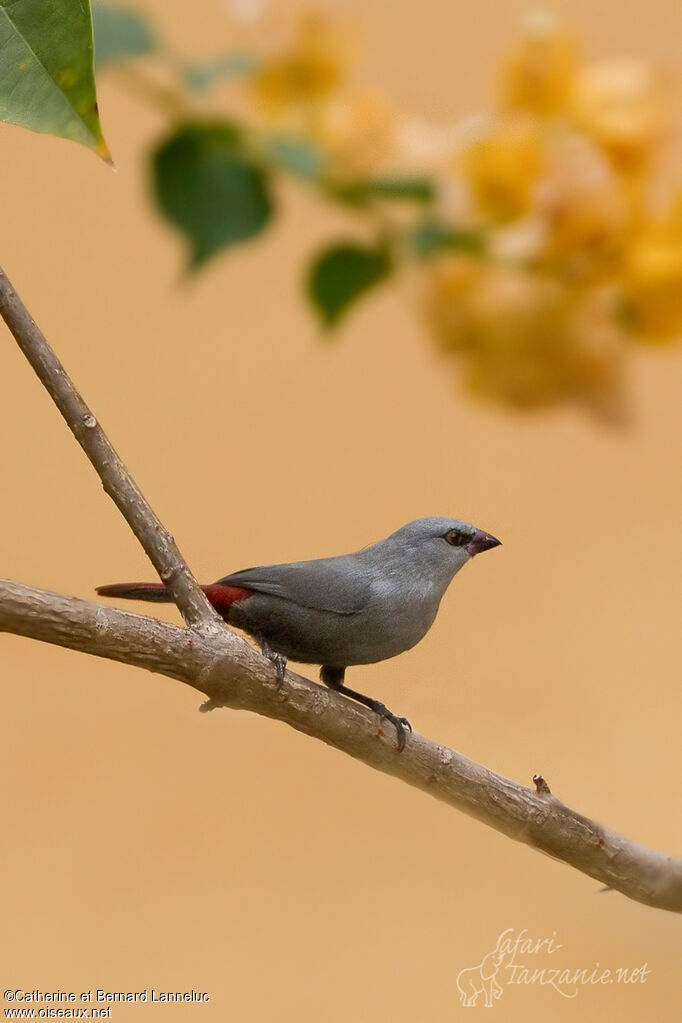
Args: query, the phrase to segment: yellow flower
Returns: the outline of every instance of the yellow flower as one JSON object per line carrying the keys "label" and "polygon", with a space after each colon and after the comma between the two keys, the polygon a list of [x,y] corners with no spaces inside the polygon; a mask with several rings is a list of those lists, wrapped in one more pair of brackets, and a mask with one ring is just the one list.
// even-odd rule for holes
{"label": "yellow flower", "polygon": [[465,376],[469,389],[481,396],[486,396],[518,408],[534,408],[557,402],[562,396],[562,375],[560,368],[564,344],[562,326],[565,298],[563,291],[558,284],[545,277],[537,277],[512,267],[490,266],[471,302],[478,315],[479,330],[467,347],[465,354]]}
{"label": "yellow flower", "polygon": [[479,312],[473,300],[479,290],[487,272],[486,264],[482,260],[463,253],[451,253],[428,261],[425,266],[424,277],[424,303],[428,320],[442,348],[447,351],[456,351],[464,348],[475,339],[481,327]]}
{"label": "yellow flower", "polygon": [[635,238],[627,256],[624,287],[626,311],[634,329],[642,339],[654,342],[682,339],[682,196],[670,208],[660,220],[649,225]]}
{"label": "yellow flower", "polygon": [[337,33],[333,32],[322,17],[314,14],[308,14],[299,21],[294,38],[282,52],[265,61],[252,80],[253,87],[260,98],[273,107],[282,107],[312,103],[325,98],[335,91],[344,77],[347,60],[346,48]]}
{"label": "yellow flower", "polygon": [[536,13],[529,18],[524,35],[510,51],[504,66],[500,89],[502,107],[506,109],[525,111],[542,116],[563,112],[569,104],[577,63],[576,47],[571,36],[562,29],[551,15]]}
{"label": "yellow flower", "polygon": [[321,115],[317,132],[318,140],[325,149],[329,172],[334,175],[367,176],[378,173],[391,153],[395,136],[396,115],[394,109],[384,96],[376,92],[366,91],[331,101]]}
{"label": "yellow flower", "polygon": [[642,171],[664,135],[668,121],[661,80],[651,68],[642,62],[630,60],[597,63],[580,71],[575,84],[573,110],[577,122],[605,149],[616,168],[626,173]]}
{"label": "yellow flower", "polygon": [[545,227],[545,239],[539,259],[540,265],[559,275],[566,281],[578,284],[618,274],[630,226],[631,214],[627,193],[605,157],[594,144],[582,136],[562,130],[555,133],[548,142],[545,154],[545,173],[537,191],[538,206]]}
{"label": "yellow flower", "polygon": [[613,322],[606,318],[598,324],[581,321],[579,317],[556,307],[548,317],[546,311],[529,327],[512,329],[509,324],[499,320],[498,331],[488,337],[486,343],[467,352],[465,367],[467,385],[472,392],[521,410],[531,410],[561,403],[578,403],[607,420],[616,421],[623,419],[622,367],[624,347]]}
{"label": "yellow flower", "polygon": [[460,355],[468,388],[476,394],[519,409],[535,409],[567,401],[585,404],[600,415],[615,420],[622,412],[622,358],[625,348],[611,308],[612,302],[610,292],[577,293],[549,277],[509,266],[490,264],[461,255],[442,257],[427,266],[429,319],[445,351]]}
{"label": "yellow flower", "polygon": [[484,214],[498,221],[508,220],[524,214],[531,206],[534,188],[541,168],[541,146],[537,126],[530,120],[523,117],[510,117],[492,123],[490,127],[479,130],[476,137],[466,145],[462,154],[463,169],[478,204]]}

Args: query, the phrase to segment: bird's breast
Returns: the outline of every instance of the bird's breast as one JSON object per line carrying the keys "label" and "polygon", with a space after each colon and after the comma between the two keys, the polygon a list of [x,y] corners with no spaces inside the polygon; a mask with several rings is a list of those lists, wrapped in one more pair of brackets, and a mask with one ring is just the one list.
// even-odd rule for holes
{"label": "bird's breast", "polygon": [[372,588],[372,599],[367,609],[365,626],[368,633],[376,636],[377,645],[386,651],[383,656],[391,656],[409,649],[421,640],[434,622],[439,606],[441,594],[430,582],[417,579],[410,585],[393,586],[382,581]]}

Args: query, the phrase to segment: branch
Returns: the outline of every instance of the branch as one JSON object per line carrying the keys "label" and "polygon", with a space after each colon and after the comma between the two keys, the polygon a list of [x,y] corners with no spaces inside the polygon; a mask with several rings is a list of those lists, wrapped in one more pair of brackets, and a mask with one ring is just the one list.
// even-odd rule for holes
{"label": "branch", "polygon": [[5,581],[0,581],[0,630],[145,668],[184,682],[208,696],[204,710],[220,706],[246,709],[281,721],[411,785],[418,787],[508,836],[563,861],[633,899],[655,907],[682,912],[682,862],[637,845],[577,813],[554,798],[542,776],[536,776],[534,792],[417,735],[412,735],[404,752],[397,753],[392,731],[385,735],[375,714],[344,697],[290,672],[282,685],[275,681],[272,665],[220,621],[198,586],[171,536],[160,523],[8,280],[0,268],[0,313],[102,480],[105,490],[118,506],[170,592],[190,629],[181,629],[153,619]]}
{"label": "branch", "polygon": [[105,491],[117,505],[169,591],[187,624],[197,629],[218,628],[221,622],[195,580],[170,533],[163,526],[140,491],[94,416],[13,288],[4,272],[0,267],[0,312],[24,354],[49,393],[75,437],[99,475]]}
{"label": "branch", "polygon": [[516,783],[443,746],[413,734],[403,752],[398,754],[392,729],[382,730],[380,719],[370,711],[336,693],[290,672],[280,687],[271,664],[228,628],[200,635],[157,620],[0,579],[0,630],[140,667],[184,682],[209,697],[208,710],[219,706],[246,709],[283,722],[375,768],[424,791],[502,833],[562,861],[636,901],[669,911],[682,912],[682,860],[642,847],[576,812],[553,796],[542,776],[535,776],[536,791]]}

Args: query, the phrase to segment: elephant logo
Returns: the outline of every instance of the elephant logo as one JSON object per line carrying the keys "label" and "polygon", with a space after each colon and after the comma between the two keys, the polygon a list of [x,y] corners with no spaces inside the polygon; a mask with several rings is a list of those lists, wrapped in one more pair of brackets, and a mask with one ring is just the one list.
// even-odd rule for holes
{"label": "elephant logo", "polygon": [[502,995],[503,989],[496,979],[505,951],[499,950],[499,939],[498,944],[494,950],[485,955],[478,965],[460,970],[456,979],[461,1001],[464,1007],[474,1007],[477,1003],[479,996],[483,994],[485,1007],[491,1008]]}

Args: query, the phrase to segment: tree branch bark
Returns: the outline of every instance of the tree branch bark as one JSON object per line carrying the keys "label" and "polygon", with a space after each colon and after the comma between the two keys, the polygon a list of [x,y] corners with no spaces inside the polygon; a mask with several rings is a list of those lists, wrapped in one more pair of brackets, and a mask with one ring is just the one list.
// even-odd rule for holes
{"label": "tree branch bark", "polygon": [[91,411],[75,387],[62,365],[0,267],[0,312],[24,354],[49,393],[66,422],[100,477],[105,491],[116,504],[171,594],[187,624],[195,629],[220,628],[221,622],[198,585],[172,537],[157,517],[132,478]]}
{"label": "tree branch bark", "polygon": [[170,534],[162,526],[5,275],[0,268],[0,313],[102,480],[105,490],[118,506],[170,592],[190,629],[179,628],[148,618],[7,581],[0,581],[0,630],[141,667],[184,682],[209,697],[203,709],[222,706],[249,710],[281,721],[381,771],[429,793],[508,836],[555,857],[633,899],[655,907],[682,913],[682,861],[644,848],[577,813],[554,797],[543,778],[536,776],[537,791],[521,786],[445,747],[411,734],[406,749],[398,754],[392,729],[385,735],[377,715],[344,697],[290,672],[282,686],[277,683],[273,666],[220,621],[198,586]]}
{"label": "tree branch bark", "polygon": [[634,900],[661,909],[682,912],[682,861],[638,845],[577,812],[551,794],[544,779],[536,778],[537,791],[514,782],[419,734],[410,735],[405,751],[397,753],[394,732],[388,727],[384,733],[380,720],[374,713],[311,681],[290,672],[280,687],[273,666],[228,627],[202,635],[149,618],[7,581],[0,581],[0,630],[126,663],[184,682],[210,698],[203,710],[221,706],[248,710],[285,723],[377,769],[422,790],[504,834],[568,864]]}

